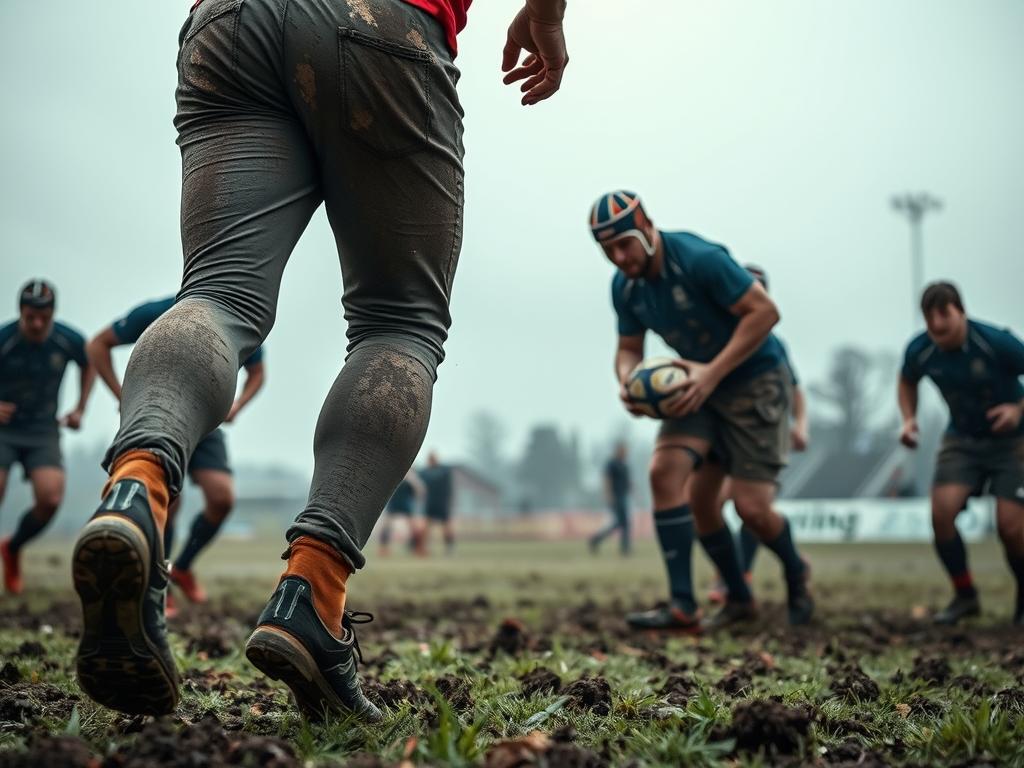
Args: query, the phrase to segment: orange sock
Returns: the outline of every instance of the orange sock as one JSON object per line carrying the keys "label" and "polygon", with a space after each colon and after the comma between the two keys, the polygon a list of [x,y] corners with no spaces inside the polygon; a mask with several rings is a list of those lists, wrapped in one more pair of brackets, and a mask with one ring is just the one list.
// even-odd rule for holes
{"label": "orange sock", "polygon": [[132,479],[140,481],[146,487],[149,504],[158,532],[162,537],[168,515],[169,491],[163,466],[159,458],[151,452],[143,450],[131,450],[119,456],[112,466],[110,476],[103,492],[104,497],[115,483],[124,479]]}
{"label": "orange sock", "polygon": [[334,548],[324,542],[308,536],[301,536],[291,543],[287,567],[282,577],[297,576],[304,578],[311,584],[314,608],[328,630],[337,638],[341,637],[341,625],[346,596],[346,583],[353,570]]}

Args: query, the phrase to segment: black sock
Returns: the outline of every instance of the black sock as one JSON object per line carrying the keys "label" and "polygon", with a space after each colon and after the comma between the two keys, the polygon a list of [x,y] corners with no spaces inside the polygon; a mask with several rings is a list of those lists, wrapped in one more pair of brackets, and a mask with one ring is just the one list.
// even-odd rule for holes
{"label": "black sock", "polygon": [[1015,616],[1024,613],[1024,554],[1013,554],[1006,550],[1005,554],[1007,562],[1017,582],[1017,594],[1015,610]]}
{"label": "black sock", "polygon": [[741,559],[741,567],[744,572],[748,573],[752,571],[754,559],[761,542],[757,535],[745,524],[742,524],[738,538],[738,542]]}
{"label": "black sock", "polygon": [[172,555],[172,550],[174,545],[175,533],[175,521],[173,518],[169,518],[165,525],[163,538],[164,554],[165,560],[170,560]]}
{"label": "black sock", "polygon": [[728,598],[729,602],[750,603],[753,598],[740,567],[739,558],[734,539],[727,526],[723,525],[718,531],[700,537],[700,542],[710,558],[719,571],[728,591]]}
{"label": "black sock", "polygon": [[23,546],[36,537],[45,529],[49,522],[49,519],[41,523],[34,513],[34,508],[30,508],[23,515],[15,532],[11,538],[8,546],[12,555],[16,555]]}
{"label": "black sock", "polygon": [[688,613],[695,613],[697,606],[693,592],[691,566],[692,548],[694,532],[693,521],[689,505],[685,504],[675,508],[654,511],[654,524],[669,579],[670,593],[674,602]]}
{"label": "black sock", "polygon": [[175,570],[190,571],[193,560],[210,542],[216,535],[220,529],[222,523],[215,523],[208,520],[202,511],[196,515],[191,526],[188,538],[184,547],[174,563]]}
{"label": "black sock", "polygon": [[942,541],[936,539],[934,545],[940,559],[952,581],[958,596],[971,597],[977,595],[967,563],[967,555],[965,546],[958,532],[950,539]]}
{"label": "black sock", "polygon": [[804,577],[807,566],[797,551],[788,520],[783,517],[783,528],[779,535],[772,541],[765,542],[766,546],[778,556],[783,565],[786,581],[791,593],[801,591],[804,587]]}

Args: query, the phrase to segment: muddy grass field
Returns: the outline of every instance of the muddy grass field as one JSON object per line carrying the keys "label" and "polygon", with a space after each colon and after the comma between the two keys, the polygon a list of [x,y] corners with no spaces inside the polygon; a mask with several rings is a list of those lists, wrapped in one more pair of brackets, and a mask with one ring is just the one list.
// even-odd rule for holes
{"label": "muddy grass field", "polygon": [[[0,601],[0,766],[413,766],[512,766],[841,765],[1024,765],[1024,634],[1006,628],[1012,593],[999,548],[990,542],[971,549],[986,615],[977,623],[945,631],[929,626],[926,612],[948,598],[929,545],[809,547],[820,614],[816,626],[792,632],[783,624],[780,578],[770,555],[762,554],[755,574],[763,621],[737,634],[698,638],[636,635],[625,629],[623,611],[652,604],[663,595],[663,578],[653,543],[643,542],[634,557],[621,561],[611,549],[595,559],[576,543],[466,543],[454,558],[372,557],[369,571],[352,579],[349,606],[377,617],[360,631],[367,695],[386,708],[386,720],[372,729],[344,720],[311,727],[292,710],[285,690],[253,671],[240,651],[280,569],[281,542],[220,542],[196,566],[214,595],[210,605],[185,608],[170,627],[184,681],[183,702],[174,716],[160,719],[128,718],[96,707],[79,692],[72,673],[79,609],[69,588],[67,547],[47,543],[27,552],[27,594]],[[710,575],[701,560],[697,581],[706,586]]]}

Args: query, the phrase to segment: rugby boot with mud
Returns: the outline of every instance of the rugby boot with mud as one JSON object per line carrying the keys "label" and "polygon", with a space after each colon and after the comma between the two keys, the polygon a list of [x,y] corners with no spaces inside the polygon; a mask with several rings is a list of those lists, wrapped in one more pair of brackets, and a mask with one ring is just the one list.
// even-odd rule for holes
{"label": "rugby boot with mud", "polygon": [[0,559],[2,562],[4,582],[4,586],[7,592],[11,594],[21,594],[23,587],[20,564],[20,552],[12,552],[10,549],[10,536],[0,542]]}
{"label": "rugby boot with mud", "polygon": [[957,594],[947,606],[933,616],[933,624],[951,626],[966,618],[979,616],[981,612],[980,601],[977,595],[961,595]]}
{"label": "rugby boot with mud", "polygon": [[312,587],[306,579],[296,576],[285,576],[258,619],[258,625],[246,644],[246,655],[250,662],[270,678],[279,680],[289,687],[300,710],[310,721],[321,721],[328,715],[342,715],[353,714],[368,722],[376,722],[382,719],[381,713],[361,692],[356,662],[362,660],[353,625],[373,620],[371,614],[345,611],[342,621],[343,638],[339,641],[328,631],[314,608]]}
{"label": "rugby boot with mud", "polygon": [[732,627],[750,623],[757,619],[758,615],[757,607],[754,602],[748,602],[726,601],[719,610],[704,619],[701,623],[701,631],[713,632]]}
{"label": "rugby boot with mud", "polygon": [[145,484],[130,478],[115,482],[90,522],[82,530],[75,545],[72,560],[73,583],[82,605],[83,629],[76,659],[78,684],[93,700],[112,709],[135,715],[158,715],[171,713],[178,703],[180,680],[167,639],[164,602],[168,585],[162,538],[153,520]]}
{"label": "rugby boot with mud", "polygon": [[693,612],[686,611],[674,601],[668,604],[647,611],[628,613],[625,618],[628,625],[636,630],[671,631],[691,633],[699,633],[701,626],[701,614],[699,609]]}

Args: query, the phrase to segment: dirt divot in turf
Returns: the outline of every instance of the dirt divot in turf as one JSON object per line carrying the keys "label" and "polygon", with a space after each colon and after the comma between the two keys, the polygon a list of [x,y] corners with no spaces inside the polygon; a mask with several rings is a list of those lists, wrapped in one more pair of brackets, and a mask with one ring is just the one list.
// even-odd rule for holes
{"label": "dirt divot in turf", "polygon": [[42,643],[35,641],[23,641],[15,651],[11,654],[13,658],[43,658],[47,655],[46,650]]}
{"label": "dirt divot in turf", "polygon": [[716,685],[722,691],[732,696],[738,696],[752,687],[752,677],[744,668],[737,668],[728,672],[720,679]]}
{"label": "dirt divot in turf", "polygon": [[526,627],[521,621],[515,618],[506,618],[501,623],[490,644],[490,649],[492,656],[499,652],[503,652],[514,657],[529,648],[530,640]]}
{"label": "dirt divot in turf", "polygon": [[435,684],[439,692],[456,712],[463,713],[474,709],[475,703],[470,691],[471,685],[469,680],[451,675],[446,675],[437,679]]}
{"label": "dirt divot in turf", "polygon": [[794,755],[800,752],[809,735],[814,714],[810,707],[789,707],[780,702],[767,699],[757,699],[738,703],[732,710],[732,724],[729,729],[729,734],[736,739],[736,750],[743,752],[755,752],[760,750],[781,755]]}
{"label": "dirt divot in turf", "polygon": [[700,686],[691,676],[674,674],[669,677],[659,690],[658,693],[663,696],[668,704],[674,706],[685,707],[693,697],[699,693]]}
{"label": "dirt divot in turf", "polygon": [[87,743],[78,737],[67,735],[42,737],[31,742],[27,751],[19,753],[0,753],[0,767],[5,768],[99,768],[101,760],[93,754]]}
{"label": "dirt divot in turf", "polygon": [[1004,710],[1013,711],[1024,714],[1024,688],[1006,688],[997,692],[992,698],[995,705]]}
{"label": "dirt divot in turf", "polygon": [[301,764],[288,744],[280,739],[239,733],[228,733],[216,717],[208,716],[191,725],[176,726],[168,720],[149,721],[129,744],[122,745],[104,764],[104,768],[147,768],[158,765],[170,768],[193,768],[198,765],[250,765],[265,768],[298,768]]}
{"label": "dirt divot in turf", "polygon": [[880,695],[880,688],[874,680],[864,673],[860,666],[855,663],[849,663],[842,667],[832,670],[833,677],[831,687],[833,694],[849,702],[864,701],[876,701]]}
{"label": "dirt divot in turf", "polygon": [[866,749],[858,742],[854,740],[849,740],[827,750],[824,756],[825,763],[830,766],[837,766],[841,768],[886,768],[891,764],[877,751]]}
{"label": "dirt divot in turf", "polygon": [[0,670],[0,683],[4,683],[12,685],[21,681],[22,676],[16,665],[12,662],[6,662]]}
{"label": "dirt divot in turf", "polygon": [[537,694],[558,693],[562,687],[562,680],[557,674],[544,667],[538,667],[520,677],[522,695],[527,698]]}
{"label": "dirt divot in turf", "polygon": [[541,732],[533,732],[524,737],[500,741],[493,744],[487,752],[484,759],[484,768],[606,768],[610,764],[604,758],[590,750],[576,745],[570,741],[552,738]]}
{"label": "dirt divot in turf", "polygon": [[570,697],[569,706],[578,710],[588,710],[598,715],[605,716],[609,714],[612,706],[610,685],[607,680],[602,677],[596,677],[592,678],[584,676],[569,685],[564,689],[563,693]]}
{"label": "dirt divot in turf", "polygon": [[945,684],[952,675],[951,667],[947,659],[940,657],[930,657],[922,655],[914,659],[910,677],[923,681],[939,685]]}
{"label": "dirt divot in turf", "polygon": [[406,703],[410,704],[413,712],[417,712],[422,706],[430,701],[429,695],[409,680],[401,679],[395,679],[383,682],[370,678],[363,680],[363,690],[368,699],[376,704],[395,709]]}

